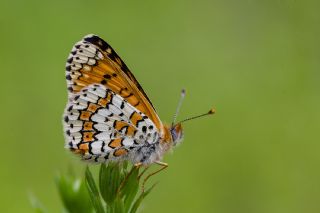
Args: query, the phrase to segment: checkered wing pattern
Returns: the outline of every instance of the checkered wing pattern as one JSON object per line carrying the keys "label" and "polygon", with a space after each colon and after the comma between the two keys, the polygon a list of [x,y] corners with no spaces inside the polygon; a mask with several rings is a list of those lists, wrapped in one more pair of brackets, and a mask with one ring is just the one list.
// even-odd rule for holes
{"label": "checkered wing pattern", "polygon": [[[80,154],[86,160],[97,162],[105,162],[111,160],[128,159],[133,154],[139,152],[143,158],[147,158],[154,148],[150,146],[158,142],[165,129],[149,99],[138,82],[125,64],[111,47],[110,45],[96,35],[87,35],[82,40],[75,44],[68,58],[66,66],[66,75],[68,90],[69,101],[65,110],[64,117],[64,126],[66,142],[66,146],[74,152]],[[148,152],[143,152],[139,147],[148,148]]]}
{"label": "checkered wing pattern", "polygon": [[95,84],[86,87],[76,94],[71,96],[68,104],[65,110],[64,122],[65,134],[68,148],[74,152],[82,155],[83,159],[98,162],[104,162],[110,160],[117,160],[120,158],[127,159],[131,150],[144,146],[145,143],[152,144],[158,141],[159,135],[154,123],[143,113],[127,102],[124,98],[102,85]]}

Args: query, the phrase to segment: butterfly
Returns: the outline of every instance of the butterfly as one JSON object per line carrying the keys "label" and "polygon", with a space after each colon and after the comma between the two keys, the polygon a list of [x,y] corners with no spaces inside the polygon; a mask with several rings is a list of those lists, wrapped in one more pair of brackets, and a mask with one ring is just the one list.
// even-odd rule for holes
{"label": "butterfly", "polygon": [[[183,137],[183,132],[181,122],[177,123],[174,122],[170,125],[164,125],[159,118],[153,105],[141,86],[125,64],[109,44],[96,35],[89,34],[74,45],[66,63],[66,77],[68,89],[68,102],[64,112],[63,121],[66,145],[66,147],[75,153],[80,155],[82,159],[91,162],[96,162],[107,163],[111,161],[122,161],[126,160],[130,161],[135,165],[148,165],[155,163],[166,166],[161,160],[164,154],[173,147],[180,143]],[[214,113],[214,109],[209,112],[196,117]],[[184,91],[181,96],[184,97]]]}

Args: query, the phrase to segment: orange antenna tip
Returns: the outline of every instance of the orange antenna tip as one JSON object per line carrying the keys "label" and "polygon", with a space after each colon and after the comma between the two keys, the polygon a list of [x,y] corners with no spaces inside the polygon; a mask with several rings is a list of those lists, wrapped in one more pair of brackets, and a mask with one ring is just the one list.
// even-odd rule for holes
{"label": "orange antenna tip", "polygon": [[210,109],[211,110],[207,113],[210,114],[215,114],[216,110],[214,108]]}

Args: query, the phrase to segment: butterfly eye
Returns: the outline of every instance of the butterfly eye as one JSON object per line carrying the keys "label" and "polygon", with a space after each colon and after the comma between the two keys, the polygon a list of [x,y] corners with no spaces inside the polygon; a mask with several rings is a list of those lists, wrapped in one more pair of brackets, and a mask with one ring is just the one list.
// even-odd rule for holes
{"label": "butterfly eye", "polygon": [[177,145],[180,141],[181,143],[181,141],[183,137],[183,132],[182,127],[180,123],[177,124],[170,129],[171,134],[174,146],[175,145]]}

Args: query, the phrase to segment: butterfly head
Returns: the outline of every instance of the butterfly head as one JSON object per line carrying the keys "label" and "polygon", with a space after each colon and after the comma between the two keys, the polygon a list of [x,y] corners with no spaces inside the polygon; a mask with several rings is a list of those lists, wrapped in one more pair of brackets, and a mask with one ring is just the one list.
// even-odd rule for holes
{"label": "butterfly head", "polygon": [[183,136],[184,136],[182,127],[181,123],[177,123],[179,124],[176,124],[170,127],[170,132],[173,144],[175,146],[181,142],[183,138]]}

